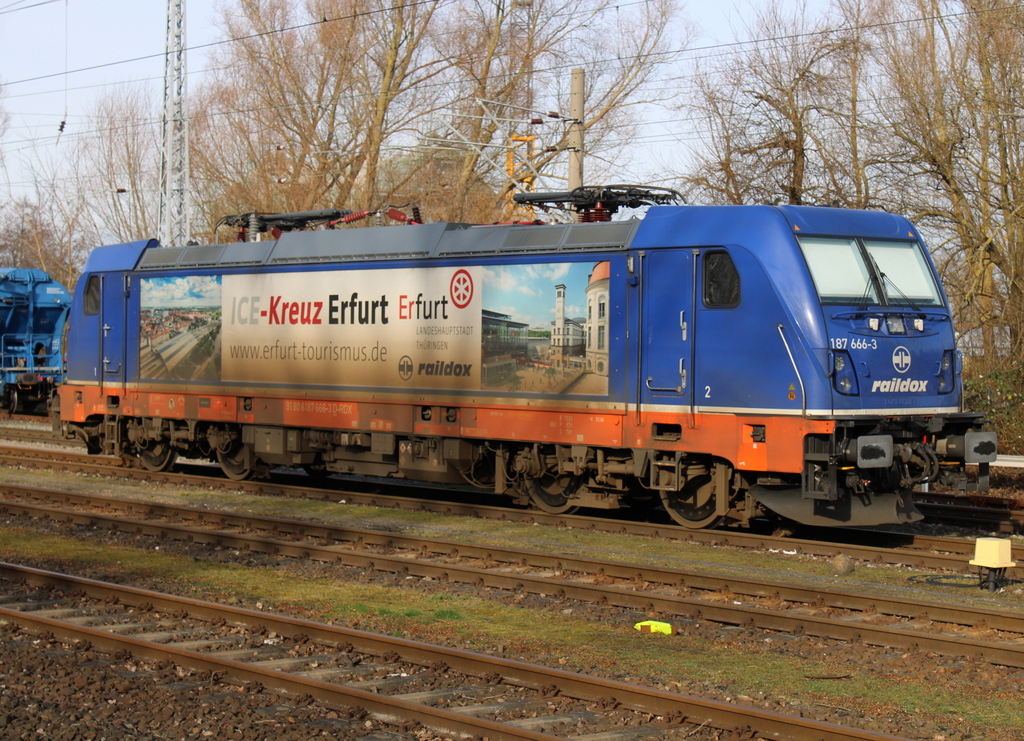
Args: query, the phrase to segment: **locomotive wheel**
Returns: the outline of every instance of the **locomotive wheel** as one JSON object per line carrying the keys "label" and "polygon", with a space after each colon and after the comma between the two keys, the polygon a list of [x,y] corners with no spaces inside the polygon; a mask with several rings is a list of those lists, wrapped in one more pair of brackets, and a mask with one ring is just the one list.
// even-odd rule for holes
{"label": "locomotive wheel", "polygon": [[661,491],[661,498],[664,508],[675,522],[685,527],[694,529],[714,527],[725,519],[717,514],[719,497],[728,497],[728,477],[720,474],[728,474],[728,467],[723,471],[723,464],[714,464],[708,473],[697,476],[687,482],[681,491]]}
{"label": "locomotive wheel", "polygon": [[169,445],[162,441],[158,441],[151,447],[139,451],[138,458],[143,467],[150,471],[157,472],[167,471],[174,463],[177,457],[177,451]]}
{"label": "locomotive wheel", "polygon": [[251,451],[243,444],[230,451],[223,451],[218,449],[216,453],[219,464],[227,477],[233,480],[239,481],[246,480],[252,477],[256,470],[255,457]]}
{"label": "locomotive wheel", "polygon": [[577,477],[566,475],[557,476],[546,474],[544,476],[530,480],[530,501],[533,506],[545,512],[552,514],[574,514],[580,507],[570,503],[570,496],[578,489],[580,481]]}

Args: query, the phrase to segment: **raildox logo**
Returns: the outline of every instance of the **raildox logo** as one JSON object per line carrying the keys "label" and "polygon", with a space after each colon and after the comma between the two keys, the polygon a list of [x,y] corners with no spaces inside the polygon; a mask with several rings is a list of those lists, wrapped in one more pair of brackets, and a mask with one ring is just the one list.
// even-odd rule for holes
{"label": "raildox logo", "polygon": [[411,358],[406,355],[401,358],[398,365],[398,369],[400,377],[403,381],[408,381],[412,377],[414,369],[414,364]]}
{"label": "raildox logo", "polygon": [[899,373],[905,373],[909,371],[911,366],[911,355],[909,350],[903,346],[899,346],[894,351],[892,357],[892,362],[895,370]]}

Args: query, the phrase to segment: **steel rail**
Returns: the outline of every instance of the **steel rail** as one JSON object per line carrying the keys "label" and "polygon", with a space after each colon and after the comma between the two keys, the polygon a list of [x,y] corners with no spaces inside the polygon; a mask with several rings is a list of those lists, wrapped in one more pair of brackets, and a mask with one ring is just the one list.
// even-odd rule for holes
{"label": "steel rail", "polygon": [[[78,590],[96,598],[114,594],[125,605],[151,604],[165,610],[187,609],[190,616],[208,620],[216,618],[235,623],[263,625],[284,636],[306,635],[316,641],[338,644],[349,643],[366,653],[381,654],[392,650],[410,662],[429,665],[440,660],[461,672],[481,678],[498,671],[506,682],[535,690],[554,685],[564,695],[578,699],[615,703],[660,716],[727,729],[747,725],[763,735],[797,741],[817,741],[823,738],[854,741],[881,741],[898,737],[704,699],[459,650],[231,606],[220,605],[14,565],[0,562],[0,572],[5,578]],[[453,733],[486,735],[489,739],[539,741],[560,738],[445,710],[318,680],[298,677],[283,672],[160,643],[156,643],[0,607],[0,617],[39,630],[48,631],[65,640],[87,640],[106,651],[116,651],[128,644],[134,654],[154,660],[170,659],[212,671],[225,671],[239,681],[259,681],[267,687],[292,694],[309,694],[324,702],[360,706],[386,717],[402,717]]]}
{"label": "steel rail", "polygon": [[[352,534],[356,548],[300,542],[112,516],[26,503],[4,502],[0,511],[96,527],[101,525],[122,531],[338,564],[348,567],[472,584],[477,586],[570,599],[774,631],[824,637],[977,658],[995,664],[1024,668],[1024,641],[983,641],[962,637],[815,615],[792,610],[773,610],[752,603],[718,602],[655,590],[684,590],[702,582],[702,590],[729,589],[753,597],[772,597],[866,612],[885,612],[905,618],[970,625],[1024,634],[1024,618],[1015,613],[828,590],[807,589],[757,580],[702,575],[695,572],[537,554],[526,551],[395,535],[212,512],[216,524],[267,522],[270,527],[298,526],[308,538],[315,530],[323,537]],[[503,572],[495,568],[424,561],[427,555],[469,557],[509,564],[530,562],[550,571],[576,571],[588,578],[596,575],[631,580],[642,587],[637,589],[555,577],[552,573],[527,574]],[[366,552],[358,547],[368,539],[386,547],[402,546],[419,552],[414,556]],[[167,505],[157,506],[167,512],[178,508]]]}

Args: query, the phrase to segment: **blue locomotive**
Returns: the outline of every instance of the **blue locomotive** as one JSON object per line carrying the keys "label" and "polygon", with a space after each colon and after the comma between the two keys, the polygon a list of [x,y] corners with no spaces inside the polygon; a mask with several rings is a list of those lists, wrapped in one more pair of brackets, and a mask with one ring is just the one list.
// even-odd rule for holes
{"label": "blue locomotive", "polygon": [[2,392],[0,406],[11,413],[35,411],[38,406],[47,402],[52,391],[63,379],[63,333],[72,298],[67,289],[43,270],[31,268],[0,268],[0,372],[2,376]]}
{"label": "blue locomotive", "polygon": [[[483,225],[445,223],[287,232],[304,219],[339,225],[347,212],[314,212],[247,219],[276,229],[271,240],[171,248],[149,240],[95,249],[75,293],[66,382],[60,389],[58,419],[64,435],[81,437],[92,451],[135,457],[146,469],[163,470],[179,455],[215,459],[231,479],[263,474],[275,466],[303,467],[312,474],[344,473],[466,485],[556,513],[578,508],[660,507],[686,527],[739,524],[773,513],[806,524],[866,525],[919,519],[910,492],[929,482],[983,491],[997,442],[980,415],[962,410],[960,368],[949,306],[923,241],[912,223],[893,214],[817,207],[669,205],[663,192],[615,186],[558,194],[549,200],[576,205],[580,223]],[[619,207],[649,205],[643,219],[608,220]],[[978,479],[968,482],[966,464],[978,464]]]}

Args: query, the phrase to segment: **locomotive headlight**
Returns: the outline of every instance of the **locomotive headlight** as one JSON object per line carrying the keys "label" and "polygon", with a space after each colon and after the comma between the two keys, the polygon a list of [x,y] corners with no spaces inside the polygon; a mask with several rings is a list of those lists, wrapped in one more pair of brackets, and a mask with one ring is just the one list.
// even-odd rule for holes
{"label": "locomotive headlight", "polygon": [[832,377],[834,388],[843,395],[857,395],[859,391],[858,381],[852,360],[845,350],[833,350],[832,355]]}
{"label": "locomotive headlight", "polygon": [[913,323],[914,329],[919,332],[924,332],[924,319],[920,318],[916,318]]}
{"label": "locomotive headlight", "polygon": [[868,320],[868,326],[870,330],[874,331],[878,331],[880,327],[880,319],[877,317],[870,317]]}
{"label": "locomotive headlight", "polygon": [[937,379],[937,390],[939,394],[947,394],[952,392],[955,387],[955,364],[954,351],[947,350],[943,354],[938,366],[938,371],[935,375]]}

